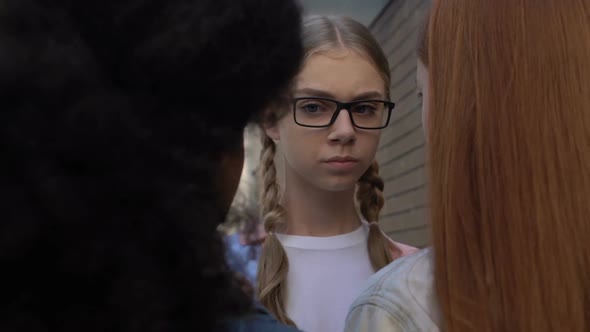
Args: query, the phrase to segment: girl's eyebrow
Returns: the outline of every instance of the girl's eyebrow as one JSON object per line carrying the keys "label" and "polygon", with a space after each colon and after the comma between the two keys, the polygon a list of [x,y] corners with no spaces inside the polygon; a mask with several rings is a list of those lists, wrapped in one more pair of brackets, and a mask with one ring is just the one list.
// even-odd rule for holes
{"label": "girl's eyebrow", "polygon": [[[316,89],[308,88],[297,89],[296,92],[297,95],[303,95],[316,97],[325,98],[335,99],[334,95],[326,91]],[[376,91],[369,91],[360,94],[356,96],[352,99],[353,101],[371,99],[382,99],[383,97],[381,93]]]}

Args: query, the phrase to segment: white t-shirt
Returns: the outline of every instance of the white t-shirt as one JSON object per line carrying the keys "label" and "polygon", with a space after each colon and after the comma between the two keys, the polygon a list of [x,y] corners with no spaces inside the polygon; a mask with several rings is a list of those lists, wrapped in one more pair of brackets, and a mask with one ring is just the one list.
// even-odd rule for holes
{"label": "white t-shirt", "polygon": [[375,272],[371,265],[367,248],[368,232],[368,226],[363,224],[353,232],[341,235],[326,237],[301,236],[276,234],[287,252],[289,263],[289,270],[286,283],[287,289],[286,309],[289,317],[294,321],[298,328],[305,332],[343,332],[348,308],[360,293],[362,287]]}

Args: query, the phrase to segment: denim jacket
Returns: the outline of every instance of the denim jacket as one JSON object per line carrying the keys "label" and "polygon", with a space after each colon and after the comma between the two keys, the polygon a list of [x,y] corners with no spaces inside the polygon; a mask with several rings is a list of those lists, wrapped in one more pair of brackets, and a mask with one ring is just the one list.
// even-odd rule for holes
{"label": "denim jacket", "polygon": [[275,319],[266,308],[265,308],[259,303],[255,303],[255,310],[252,314],[239,318],[232,319],[225,322],[225,327],[227,331],[236,332],[302,332],[295,328],[284,325]]}
{"label": "denim jacket", "polygon": [[433,257],[431,249],[424,249],[418,252],[394,261],[370,278],[360,295],[353,303],[349,311],[344,332],[440,332],[440,315],[435,298],[433,272]]}

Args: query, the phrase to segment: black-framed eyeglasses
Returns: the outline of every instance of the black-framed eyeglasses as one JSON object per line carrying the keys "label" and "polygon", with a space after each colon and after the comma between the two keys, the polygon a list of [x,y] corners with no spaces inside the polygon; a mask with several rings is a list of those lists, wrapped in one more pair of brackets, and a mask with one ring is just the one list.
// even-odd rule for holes
{"label": "black-framed eyeglasses", "polygon": [[362,129],[383,129],[388,125],[391,115],[391,113],[395,106],[393,102],[381,100],[362,100],[344,103],[329,98],[309,97],[293,98],[293,113],[296,124],[306,127],[319,128],[329,127],[335,122],[341,110],[346,110],[354,127]]}

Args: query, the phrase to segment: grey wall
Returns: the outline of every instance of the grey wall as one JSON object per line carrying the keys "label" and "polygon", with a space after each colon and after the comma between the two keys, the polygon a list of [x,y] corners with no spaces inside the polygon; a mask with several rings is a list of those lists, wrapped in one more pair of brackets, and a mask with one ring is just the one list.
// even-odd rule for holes
{"label": "grey wall", "polygon": [[384,7],[388,4],[389,0],[299,0],[304,10],[304,14],[333,15],[340,15],[349,16],[368,26],[375,18]]}
{"label": "grey wall", "polygon": [[392,0],[372,24],[371,30],[384,49],[388,57],[392,75],[391,98],[396,104],[390,125],[383,133],[377,158],[381,166],[380,172],[385,182],[385,206],[381,214],[381,224],[384,231],[396,241],[422,247],[428,244],[429,238],[426,222],[425,161],[425,144],[421,121],[421,103],[417,97],[415,77],[416,71],[416,60],[415,49],[419,31],[427,10],[430,5],[430,0]]}

